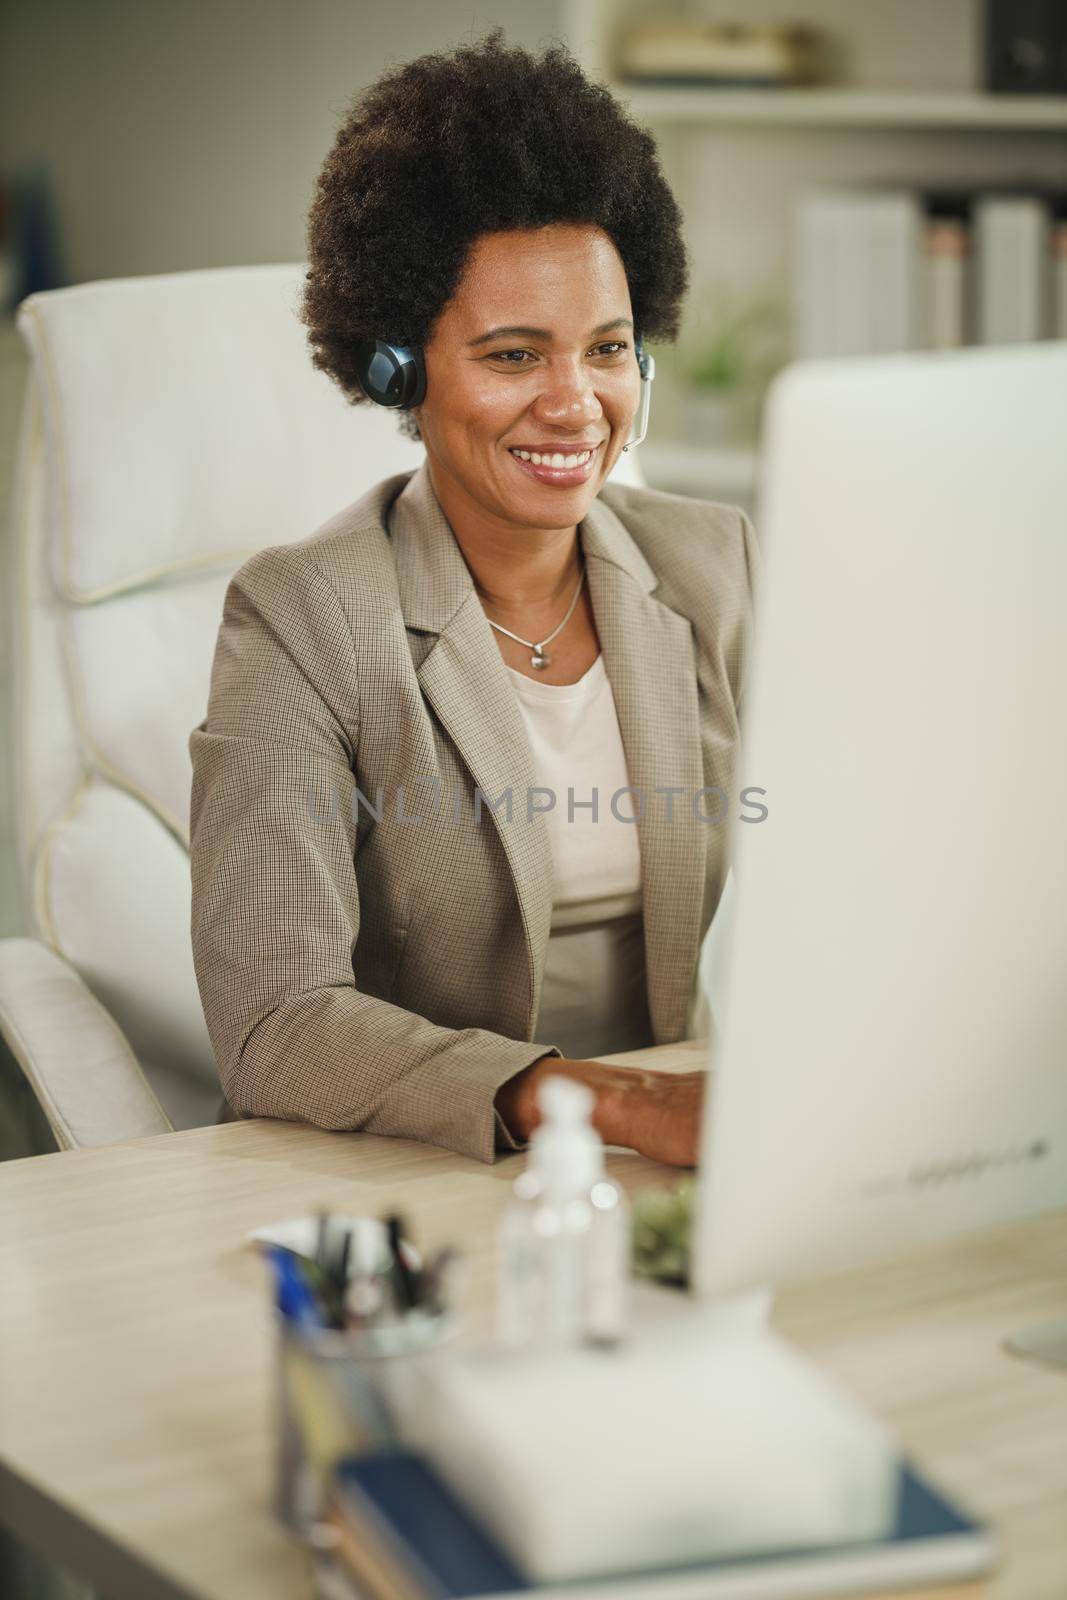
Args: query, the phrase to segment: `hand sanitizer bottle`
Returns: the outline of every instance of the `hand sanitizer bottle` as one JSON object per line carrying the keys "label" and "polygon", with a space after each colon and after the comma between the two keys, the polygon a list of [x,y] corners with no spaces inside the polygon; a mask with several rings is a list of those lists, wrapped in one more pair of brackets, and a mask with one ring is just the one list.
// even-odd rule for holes
{"label": "hand sanitizer bottle", "polygon": [[516,1182],[498,1232],[497,1324],[501,1341],[512,1346],[618,1342],[625,1332],[630,1264],[630,1208],[624,1192],[605,1175],[603,1143],[590,1121],[595,1099],[590,1088],[574,1079],[557,1074],[543,1080],[537,1097],[542,1120],[531,1136],[528,1165]]}

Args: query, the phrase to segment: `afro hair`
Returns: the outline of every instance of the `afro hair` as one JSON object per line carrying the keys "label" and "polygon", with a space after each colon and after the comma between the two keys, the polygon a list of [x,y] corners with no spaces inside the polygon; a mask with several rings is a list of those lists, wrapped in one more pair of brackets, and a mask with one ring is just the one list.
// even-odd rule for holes
{"label": "afro hair", "polygon": [[[487,233],[571,222],[597,225],[613,240],[625,268],[637,333],[644,339],[675,339],[689,277],[679,209],[660,168],[652,135],[631,120],[609,89],[588,79],[564,45],[554,44],[539,57],[503,43],[503,28],[495,27],[483,40],[448,53],[429,53],[390,70],[354,99],[318,177],[308,220],[308,264],[301,311],[315,367],[329,374],[353,404],[369,403],[357,376],[356,347],[374,337],[421,350],[430,342],[435,323],[459,284],[472,244]],[[399,412],[401,432],[421,438],[413,412]]]}

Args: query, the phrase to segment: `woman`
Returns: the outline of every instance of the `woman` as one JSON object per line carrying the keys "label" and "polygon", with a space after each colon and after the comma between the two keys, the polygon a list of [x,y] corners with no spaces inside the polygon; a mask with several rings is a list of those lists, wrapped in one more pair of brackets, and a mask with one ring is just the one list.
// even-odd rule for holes
{"label": "woman", "polygon": [[504,45],[498,28],[480,44],[397,67],[355,103],[321,172],[311,212],[304,315],[314,360],[359,405],[382,379],[372,360],[389,341],[422,362],[399,420],[427,449],[421,468],[384,479],[305,541],[264,549],[242,565],[227,590],[206,718],[191,734],[192,937],[196,973],[225,1094],[234,1112],[426,1140],[489,1162],[498,1149],[521,1149],[537,1120],[536,1087],[546,1072],[567,1072],[593,1087],[602,1137],[674,1165],[696,1161],[703,1076],[610,1067],[588,1057],[686,1037],[699,946],[723,890],[727,820],[758,554],[751,525],[739,510],[606,481],[629,439],[642,394],[638,339],[675,336],[687,275],[679,212],[657,165],[652,139],[557,46],[538,58]]}

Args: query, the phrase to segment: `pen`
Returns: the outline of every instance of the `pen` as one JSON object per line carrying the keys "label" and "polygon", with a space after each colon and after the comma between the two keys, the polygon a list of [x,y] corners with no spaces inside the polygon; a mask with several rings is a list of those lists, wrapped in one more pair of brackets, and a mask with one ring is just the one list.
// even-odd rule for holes
{"label": "pen", "polygon": [[330,1326],[341,1330],[346,1326],[345,1307],[345,1296],[347,1284],[347,1270],[351,1241],[351,1232],[347,1229],[344,1234],[339,1257],[324,1265],[324,1275],[327,1285],[326,1295],[330,1314]]}
{"label": "pen", "polygon": [[290,1285],[295,1281],[312,1295],[321,1316],[320,1325],[335,1328],[344,1327],[344,1284],[338,1282],[335,1273],[325,1270],[318,1261],[284,1245],[271,1244],[270,1251],[288,1259],[289,1265],[284,1281]]}
{"label": "pen", "polygon": [[390,1248],[396,1267],[396,1274],[406,1309],[415,1308],[419,1302],[419,1284],[416,1276],[411,1271],[403,1257],[402,1248],[403,1223],[399,1216],[393,1215],[386,1219]]}
{"label": "pen", "polygon": [[268,1248],[268,1254],[274,1268],[277,1304],[283,1316],[301,1327],[323,1327],[327,1322],[320,1302],[301,1269],[299,1256],[283,1247],[271,1244]]}

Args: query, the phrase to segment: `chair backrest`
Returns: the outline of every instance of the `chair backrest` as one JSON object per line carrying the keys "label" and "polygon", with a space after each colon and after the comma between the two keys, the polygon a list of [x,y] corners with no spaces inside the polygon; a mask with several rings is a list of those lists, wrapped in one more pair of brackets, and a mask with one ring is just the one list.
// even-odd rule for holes
{"label": "chair backrest", "polygon": [[[213,655],[227,583],[238,566],[256,549],[303,538],[385,476],[419,465],[425,453],[382,407],[351,407],[334,384],[313,367],[298,310],[304,266],[290,264],[187,272],[102,282],[32,295],[19,306],[17,322],[31,355],[16,482],[13,612],[16,839],[25,929],[68,959],[125,1031],[145,1072],[176,1128],[212,1122],[222,1097],[192,966],[188,859],[189,733],[205,714]],[[640,469],[627,452],[612,479],[643,483]]]}

